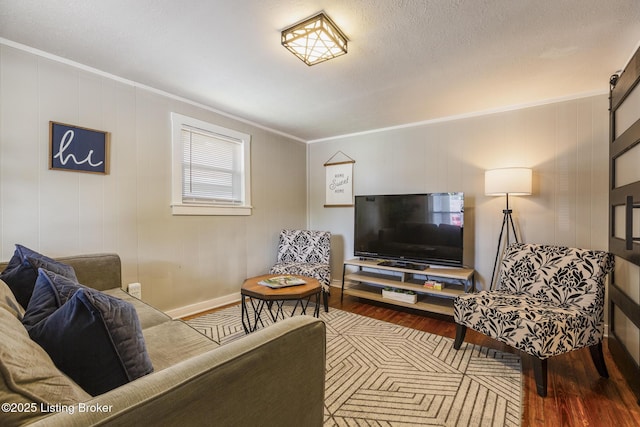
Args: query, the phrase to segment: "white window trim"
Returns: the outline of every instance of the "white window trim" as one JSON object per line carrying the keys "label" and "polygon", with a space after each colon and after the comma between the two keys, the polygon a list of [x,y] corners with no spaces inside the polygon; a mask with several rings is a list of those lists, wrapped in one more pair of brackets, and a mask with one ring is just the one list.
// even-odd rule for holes
{"label": "white window trim", "polygon": [[[173,215],[251,215],[252,211],[251,201],[250,148],[251,136],[247,134],[172,112],[171,116],[172,134],[172,189],[171,206]],[[182,125],[186,125],[233,138],[242,141],[243,153],[243,204],[235,206],[223,204],[211,204],[183,203],[182,196],[182,164],[183,158],[181,136]]]}

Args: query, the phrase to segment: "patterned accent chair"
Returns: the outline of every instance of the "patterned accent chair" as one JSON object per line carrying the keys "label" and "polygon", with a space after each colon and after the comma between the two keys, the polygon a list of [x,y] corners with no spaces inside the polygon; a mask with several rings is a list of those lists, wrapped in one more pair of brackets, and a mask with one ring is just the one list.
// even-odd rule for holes
{"label": "patterned accent chair", "polygon": [[467,327],[518,349],[531,356],[538,395],[544,397],[547,393],[547,358],[588,346],[595,368],[602,377],[608,377],[602,349],[602,342],[604,331],[604,311],[605,277],[614,267],[614,257],[607,252],[546,245],[516,243],[508,246],[503,257],[497,290],[461,295],[454,300],[454,319],[457,324],[454,348],[459,349],[464,339]]}
{"label": "patterned accent chair", "polygon": [[330,241],[331,233],[326,231],[300,230],[285,229],[280,232],[277,262],[270,270],[270,274],[297,274],[315,278],[319,281],[322,287],[323,300],[325,311],[328,312],[328,297],[331,279],[330,272]]}

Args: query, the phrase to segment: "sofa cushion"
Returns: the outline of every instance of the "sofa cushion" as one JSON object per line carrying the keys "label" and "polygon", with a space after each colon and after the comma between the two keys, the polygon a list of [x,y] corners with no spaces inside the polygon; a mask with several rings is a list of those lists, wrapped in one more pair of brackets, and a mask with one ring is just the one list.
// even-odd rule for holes
{"label": "sofa cushion", "polygon": [[154,367],[158,371],[173,366],[175,364],[219,347],[217,343],[182,321],[177,320],[166,322],[143,330],[148,351]]}
{"label": "sofa cushion", "polygon": [[59,368],[73,379],[86,391],[92,395],[98,395],[154,371],[148,355],[137,315],[132,305],[126,302],[78,284],[64,277],[46,270],[40,269],[31,301],[24,316],[23,321],[32,339],[44,348]]}
{"label": "sofa cushion", "polygon": [[115,288],[113,289],[105,290],[103,293],[128,302],[133,305],[136,311],[141,327],[143,331],[149,328],[165,322],[169,322],[173,319],[166,314],[149,305],[137,298],[132,296],[120,288]]}
{"label": "sofa cushion", "polygon": [[16,297],[16,299],[25,309],[29,303],[38,274],[37,272],[38,268],[43,268],[72,279],[76,281],[76,276],[72,267],[48,257],[16,243],[14,254],[8,264],[4,271],[0,274],[0,278],[8,284]]}
{"label": "sofa cushion", "polygon": [[16,317],[17,319],[22,320],[25,311],[23,307],[18,303],[12,291],[4,281],[0,280],[0,309],[4,309]]}
{"label": "sofa cushion", "polygon": [[0,417],[3,425],[19,425],[33,420],[42,416],[41,412],[42,406],[61,404],[66,405],[71,405],[89,400],[91,396],[56,368],[52,360],[42,348],[31,339],[19,319],[9,310],[0,307],[0,367],[0,402],[8,404],[19,404],[35,411],[3,411]]}

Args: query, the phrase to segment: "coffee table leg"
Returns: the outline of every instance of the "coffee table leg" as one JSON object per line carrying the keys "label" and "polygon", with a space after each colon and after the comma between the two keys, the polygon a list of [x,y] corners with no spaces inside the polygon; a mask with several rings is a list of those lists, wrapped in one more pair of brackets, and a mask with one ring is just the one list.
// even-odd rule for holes
{"label": "coffee table leg", "polygon": [[[305,302],[305,298],[297,299],[291,314],[291,316],[294,316],[299,305],[301,311],[301,315],[306,315],[306,311],[314,295],[315,295],[315,303],[314,312],[313,316],[317,318],[319,317],[320,295],[322,293],[317,293],[313,295],[310,295]],[[284,319],[284,314],[283,317]]]}
{"label": "coffee table leg", "polygon": [[269,307],[269,311],[271,316],[271,318],[274,323],[280,318],[285,319],[283,305],[285,301],[286,300],[274,300],[276,301],[271,301],[276,304],[277,308],[275,315],[274,315],[272,310],[272,306]]}
{"label": "coffee table leg", "polygon": [[320,302],[320,296],[322,292],[318,292],[317,294],[316,292],[316,300],[314,313],[314,317],[319,318]]}
{"label": "coffee table leg", "polygon": [[302,299],[297,299],[291,314],[292,318],[294,316],[298,307],[298,305],[300,305],[302,312],[301,310],[301,314],[305,314],[305,308],[303,304]]}
{"label": "coffee table leg", "polygon": [[306,298],[306,303],[304,299],[300,299],[296,301],[296,305],[292,314],[292,317],[294,313],[295,315],[295,310],[299,303],[301,310],[301,315],[305,315],[306,314],[306,310],[310,302],[312,296],[308,296],[310,297]]}
{"label": "coffee table leg", "polygon": [[[242,295],[241,308],[241,315],[243,328],[246,334],[253,332],[258,328],[258,321],[263,328],[264,324],[261,318],[261,314],[264,308],[265,301],[261,300],[258,300],[257,305],[253,298]],[[254,312],[253,319],[253,327],[252,325],[251,318],[246,303],[246,298],[248,298],[251,303],[252,308]]]}
{"label": "coffee table leg", "polygon": [[258,300],[257,305],[256,304],[253,298],[251,298],[251,303],[254,310],[254,327],[249,331],[251,332],[255,331],[258,327],[258,322],[260,322],[260,324],[263,328],[265,327],[263,322],[261,319],[261,315],[265,305],[265,301],[263,300]]}
{"label": "coffee table leg", "polygon": [[306,302],[304,298],[296,300],[295,305],[291,314],[291,316],[294,316],[299,305],[301,310],[301,315],[306,315],[306,311],[314,295],[315,297],[314,317],[319,317],[320,293],[318,293],[309,296],[306,300]]}
{"label": "coffee table leg", "polygon": [[247,335],[250,331],[250,324],[248,312],[246,305],[245,295],[241,295],[241,316],[243,328]]}

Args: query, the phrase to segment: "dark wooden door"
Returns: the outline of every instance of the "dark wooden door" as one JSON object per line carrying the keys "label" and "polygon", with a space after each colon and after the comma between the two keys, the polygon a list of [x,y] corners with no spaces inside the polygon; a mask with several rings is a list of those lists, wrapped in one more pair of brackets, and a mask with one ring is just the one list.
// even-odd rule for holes
{"label": "dark wooden door", "polygon": [[608,296],[609,330],[608,344],[613,357],[635,394],[640,405],[640,233],[640,84],[640,48],[621,74],[612,76],[610,96],[610,216],[609,250],[616,256],[616,267],[611,280]]}

